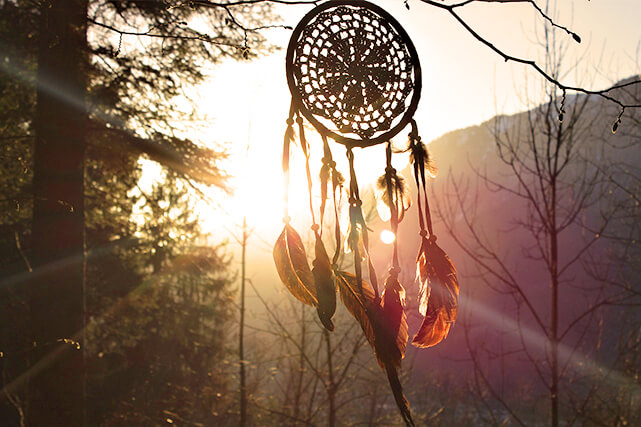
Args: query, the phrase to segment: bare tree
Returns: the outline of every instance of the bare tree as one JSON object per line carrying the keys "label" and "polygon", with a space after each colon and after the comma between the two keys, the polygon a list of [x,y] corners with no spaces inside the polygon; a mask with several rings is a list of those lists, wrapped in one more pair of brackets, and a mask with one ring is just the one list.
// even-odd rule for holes
{"label": "bare tree", "polygon": [[[369,419],[369,426],[388,417],[389,413],[380,413],[381,405],[391,397],[386,393],[377,393],[377,389],[385,390],[385,382],[367,346],[366,341],[359,326],[345,310],[339,310],[333,318],[337,328],[332,334],[322,328],[317,317],[293,301],[281,301],[275,304],[266,301],[254,287],[267,312],[269,329],[261,329],[261,339],[272,343],[272,349],[261,356],[270,363],[262,362],[261,370],[271,372],[271,381],[262,381],[262,391],[254,393],[250,405],[256,406],[259,411],[269,414],[287,425],[302,425],[322,423],[331,426],[339,425],[350,420],[355,422]],[[367,413],[349,409],[356,407],[371,408]],[[268,399],[265,394],[279,398]]]}
{"label": "bare tree", "polygon": [[[498,162],[487,160],[485,165],[474,162],[472,179],[450,177],[447,186],[451,197],[437,208],[446,227],[474,265],[478,280],[498,295],[494,304],[503,314],[489,309],[481,299],[469,296],[466,341],[475,372],[475,384],[489,422],[499,424],[507,418],[522,425],[534,422],[540,402],[535,396],[543,389],[547,395],[549,422],[554,426],[583,419],[582,411],[595,397],[607,360],[606,331],[610,306],[623,307],[640,302],[631,288],[609,286],[617,262],[610,254],[611,243],[602,237],[612,229],[625,211],[624,204],[611,197],[611,145],[599,144],[601,133],[593,124],[606,120],[606,103],[588,95],[568,95],[565,88],[553,82],[561,73],[563,51],[558,49],[552,34],[546,31],[546,68],[553,84],[545,87],[548,101],[527,112],[511,117],[499,117],[493,121],[493,136]],[[506,364],[508,371],[523,370],[525,365],[538,380],[538,385],[525,381],[520,384],[505,374]],[[609,269],[599,276],[594,274],[596,258]],[[471,179],[480,183],[476,188],[470,185]],[[472,326],[485,332],[472,333]],[[483,328],[489,318],[493,323]]]}

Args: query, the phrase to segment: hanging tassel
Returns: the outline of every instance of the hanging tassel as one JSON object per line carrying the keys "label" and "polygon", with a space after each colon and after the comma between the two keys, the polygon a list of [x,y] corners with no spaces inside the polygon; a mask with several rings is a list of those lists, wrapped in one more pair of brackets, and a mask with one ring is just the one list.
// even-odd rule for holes
{"label": "hanging tassel", "polygon": [[284,136],[282,167],[284,179],[284,193],[283,197],[284,201],[284,215],[283,219],[285,223],[289,223],[288,208],[289,180],[289,167],[290,145],[294,137],[294,130],[293,128],[295,109],[293,100],[290,109],[289,116],[286,122],[287,126]]}
{"label": "hanging tassel", "polygon": [[[377,186],[378,190],[376,194],[377,200],[390,211],[393,207],[398,213],[398,221],[402,221],[405,214],[411,205],[411,199],[409,190],[403,177],[396,174],[395,168],[391,170],[377,179]],[[380,214],[382,210],[378,208]],[[388,219],[381,216],[384,220]],[[391,213],[388,215],[391,217]]]}
{"label": "hanging tassel", "polygon": [[377,181],[378,192],[377,197],[390,210],[390,220],[392,224],[392,228],[400,222],[403,218],[405,213],[409,208],[411,204],[411,198],[407,186],[403,177],[398,175],[396,170],[392,165],[391,161],[392,151],[391,143],[388,141],[386,151],[386,160],[387,160],[385,172]]}
{"label": "hanging tassel", "polygon": [[[337,264],[341,251],[341,232],[339,214],[339,207],[342,197],[342,183],[344,182],[344,178],[337,172],[332,175],[333,187],[333,202],[335,222],[334,228],[335,232],[334,234],[335,240],[335,252],[332,261],[333,265]],[[338,194],[338,201],[337,198],[337,192]],[[333,177],[337,177],[336,179]]]}
{"label": "hanging tassel", "polygon": [[321,239],[320,234],[316,231],[315,250],[315,259],[313,262],[312,272],[316,288],[316,294],[318,303],[317,308],[318,315],[321,322],[327,330],[334,331],[334,325],[331,319],[335,312],[336,308],[336,288],[334,276],[328,255]]}
{"label": "hanging tassel", "polygon": [[426,173],[433,177],[435,173],[429,154],[418,133],[416,122],[411,120],[412,130],[410,134],[410,147],[415,179],[418,190],[418,202],[420,233],[422,240],[417,260],[417,278],[420,284],[419,295],[419,311],[424,317],[421,327],[412,340],[412,344],[421,348],[434,346],[446,338],[456,318],[458,307],[459,284],[455,268],[451,260],[447,255],[436,243],[436,237],[433,232],[432,223],[426,188]]}
{"label": "hanging tassel", "polygon": [[[398,238],[395,238],[393,247],[392,267],[386,280],[381,299],[381,314],[385,320],[384,327],[388,329],[384,332],[387,340],[393,340],[393,346],[386,342],[385,349],[387,354],[384,368],[397,405],[405,424],[409,426],[414,425],[411,415],[409,404],[403,393],[401,384],[398,374],[405,351],[408,339],[408,328],[405,310],[405,290],[398,280],[400,269],[398,257]],[[386,151],[386,165],[385,174],[380,178],[378,183],[380,188],[384,188],[383,200],[390,210],[390,225],[395,237],[398,233],[398,226],[404,215],[405,211],[410,205],[403,178],[398,176],[391,163],[392,151],[391,142],[388,141]]]}
{"label": "hanging tassel", "polygon": [[[408,336],[406,315],[404,310],[405,302],[405,290],[398,280],[398,276],[400,272],[400,265],[398,257],[398,239],[394,239],[393,247],[392,266],[389,270],[389,275],[385,282],[384,289],[381,300],[381,305],[383,314],[387,320],[387,324],[392,328],[389,333],[396,338],[396,347],[400,352],[392,358],[399,364],[395,366],[400,368],[400,361],[404,357]],[[392,146],[388,141],[386,152],[386,168],[385,173],[379,180],[379,184],[385,188],[386,201],[390,210],[390,224],[393,234],[398,235],[398,226],[400,222],[404,203],[399,196],[399,186],[403,186],[402,180],[397,174],[392,165]]]}
{"label": "hanging tassel", "polygon": [[309,149],[305,136],[303,119],[299,112],[297,114],[296,121],[298,125],[299,130],[299,134],[300,144],[305,157],[305,164],[309,198],[309,206],[312,219],[312,228],[317,226],[313,207],[312,188],[312,182],[309,161],[310,156]]}
{"label": "hanging tassel", "polygon": [[363,238],[362,236],[364,227],[366,227],[360,207],[359,200],[355,200],[351,199],[349,203],[349,217],[350,221],[347,232],[347,239],[346,237],[347,248],[354,253],[358,252],[360,262],[364,261],[366,257],[366,251]]}
{"label": "hanging tassel", "polygon": [[321,236],[322,234],[322,229],[326,204],[328,197],[328,187],[330,179],[331,178],[333,192],[335,200],[336,191],[341,188],[344,182],[344,178],[341,173],[337,171],[336,164],[333,159],[326,135],[322,135],[324,150],[324,155],[322,159],[322,164],[319,175],[321,190],[320,222],[321,228]]}
{"label": "hanging tassel", "polygon": [[313,306],[318,305],[314,275],[310,269],[302,240],[294,228],[289,224],[288,207],[289,173],[289,163],[290,145],[293,140],[294,132],[293,127],[296,110],[295,105],[292,99],[284,139],[282,165],[283,173],[285,179],[284,192],[284,228],[276,242],[273,249],[273,256],[277,271],[281,280],[293,296],[305,304]]}
{"label": "hanging tassel", "polygon": [[[370,342],[374,348],[375,354],[380,366],[385,370],[395,400],[406,426],[414,426],[408,402],[404,395],[398,374],[408,338],[406,317],[403,309],[404,297],[404,291],[396,279],[396,275],[392,273],[392,278],[386,281],[385,291],[382,300],[379,296],[376,281],[376,273],[367,252],[368,244],[367,229],[363,215],[353,162],[353,153],[349,148],[347,152],[350,169],[350,226],[351,230],[348,241],[354,252],[355,275],[354,279],[356,291],[364,305],[368,324],[363,326],[362,316],[360,312],[352,313],[360,322]],[[367,286],[362,277],[360,251],[364,251],[368,262],[369,274],[374,294],[373,301],[366,293]],[[373,334],[373,344],[368,334],[370,326]],[[346,286],[349,282],[343,278],[342,287]],[[342,296],[346,291],[341,291]]]}
{"label": "hanging tassel", "polygon": [[321,231],[323,226],[325,208],[328,197],[328,185],[332,170],[332,165],[335,168],[332,158],[327,139],[325,136],[322,136],[324,148],[324,155],[322,159],[322,165],[320,170],[319,175],[321,190],[321,198],[320,215]]}
{"label": "hanging tassel", "polygon": [[368,252],[369,245],[368,236],[368,229],[363,215],[357,180],[353,162],[354,158],[352,150],[348,147],[347,154],[350,171],[350,190],[349,205],[350,227],[348,231],[348,246],[354,254],[355,272],[359,285],[362,279],[361,268],[361,263],[363,259],[367,259],[369,278],[375,292],[376,297],[378,298],[378,287],[376,273]]}
{"label": "hanging tassel", "polygon": [[305,250],[300,236],[289,223],[288,208],[289,166],[289,159],[290,145],[293,139],[293,127],[295,111],[295,106],[292,100],[284,138],[282,168],[285,179],[284,194],[284,219],[285,225],[283,230],[276,242],[273,249],[273,256],[278,274],[283,284],[287,287],[291,294],[305,304],[313,306],[317,306],[316,291],[313,275],[309,267]]}
{"label": "hanging tassel", "polygon": [[[408,402],[404,395],[398,374],[408,338],[407,320],[403,309],[404,301],[404,290],[397,279],[398,269],[392,269],[385,285],[385,290],[381,298],[378,294],[375,271],[367,252],[368,244],[367,228],[363,215],[353,162],[353,153],[349,148],[347,152],[350,169],[350,230],[348,234],[348,243],[354,253],[355,275],[351,277],[343,273],[339,277],[339,292],[348,309],[359,322],[368,340],[372,346],[379,364],[385,371],[396,403],[406,425],[414,426]],[[361,252],[367,260],[372,288],[363,280],[361,268]],[[397,264],[396,252],[394,258]]]}

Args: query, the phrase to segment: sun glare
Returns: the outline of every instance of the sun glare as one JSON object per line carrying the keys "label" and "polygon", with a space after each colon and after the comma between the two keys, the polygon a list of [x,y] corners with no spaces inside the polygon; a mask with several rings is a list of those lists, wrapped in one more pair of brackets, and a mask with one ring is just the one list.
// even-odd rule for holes
{"label": "sun glare", "polygon": [[392,231],[385,229],[381,231],[380,235],[380,239],[383,243],[388,244],[392,244],[395,240],[396,236],[395,235]]}

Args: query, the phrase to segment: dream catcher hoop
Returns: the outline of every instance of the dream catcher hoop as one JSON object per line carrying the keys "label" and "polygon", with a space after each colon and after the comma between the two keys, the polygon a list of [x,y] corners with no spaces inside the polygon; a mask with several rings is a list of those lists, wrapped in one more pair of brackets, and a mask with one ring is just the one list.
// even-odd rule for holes
{"label": "dream catcher hoop", "polygon": [[421,86],[421,69],[417,53],[407,33],[394,18],[378,6],[362,1],[330,1],[315,8],[302,19],[294,31],[288,47],[286,60],[287,80],[295,104],[304,117],[322,134],[350,147],[364,147],[388,141],[397,134],[408,124],[416,110],[420,96]]}
{"label": "dream catcher hoop", "polygon": [[[417,260],[417,279],[419,283],[419,310],[425,318],[411,342],[418,347],[430,347],[439,343],[447,336],[457,314],[459,287],[455,268],[450,259],[438,245],[432,227],[426,184],[433,171],[429,154],[419,135],[414,117],[421,93],[421,69],[417,53],[407,33],[393,17],[376,5],[360,0],[331,0],[316,7],[306,14],[294,30],[287,49],[286,66],[287,79],[292,98],[283,147],[283,170],[285,178],[285,226],[275,245],[273,254],[279,276],[292,295],[304,303],[316,307],[320,321],[328,331],[334,331],[332,319],[336,306],[337,293],[347,309],[359,323],[381,367],[385,370],[398,407],[406,424],[414,425],[398,374],[409,336],[405,307],[405,290],[399,281],[398,237],[394,242],[391,266],[380,295],[376,272],[369,254],[368,228],[364,218],[352,150],[386,143],[386,168],[378,183],[382,199],[389,208],[391,230],[397,236],[398,226],[410,205],[409,192],[403,177],[393,168],[391,138],[410,125],[408,146],[417,192],[420,244]],[[295,126],[298,130],[298,139],[305,158],[312,228],[315,237],[314,259],[310,268],[302,239],[289,223],[288,208],[289,164],[290,145],[294,140]],[[329,139],[346,146],[349,165],[349,180],[347,186],[350,225],[346,233],[346,243],[354,256],[354,273],[343,271],[338,266],[343,235],[338,218],[339,204],[345,180],[333,161]],[[320,173],[321,200],[317,217],[313,202],[309,147],[305,137],[305,120],[311,124],[323,140],[323,155]],[[335,251],[331,259],[322,240],[324,214],[331,194],[333,202]]]}

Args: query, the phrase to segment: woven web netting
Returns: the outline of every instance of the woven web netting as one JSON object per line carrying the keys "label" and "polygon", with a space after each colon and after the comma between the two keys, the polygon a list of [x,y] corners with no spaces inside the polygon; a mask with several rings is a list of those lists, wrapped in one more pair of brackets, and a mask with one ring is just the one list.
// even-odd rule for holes
{"label": "woven web netting", "polygon": [[319,13],[305,26],[298,39],[293,58],[295,85],[304,108],[320,120],[329,131],[345,134],[353,134],[365,140],[393,128],[409,107],[412,92],[415,86],[415,74],[411,55],[402,37],[388,21],[369,9],[349,6],[340,6]]}

